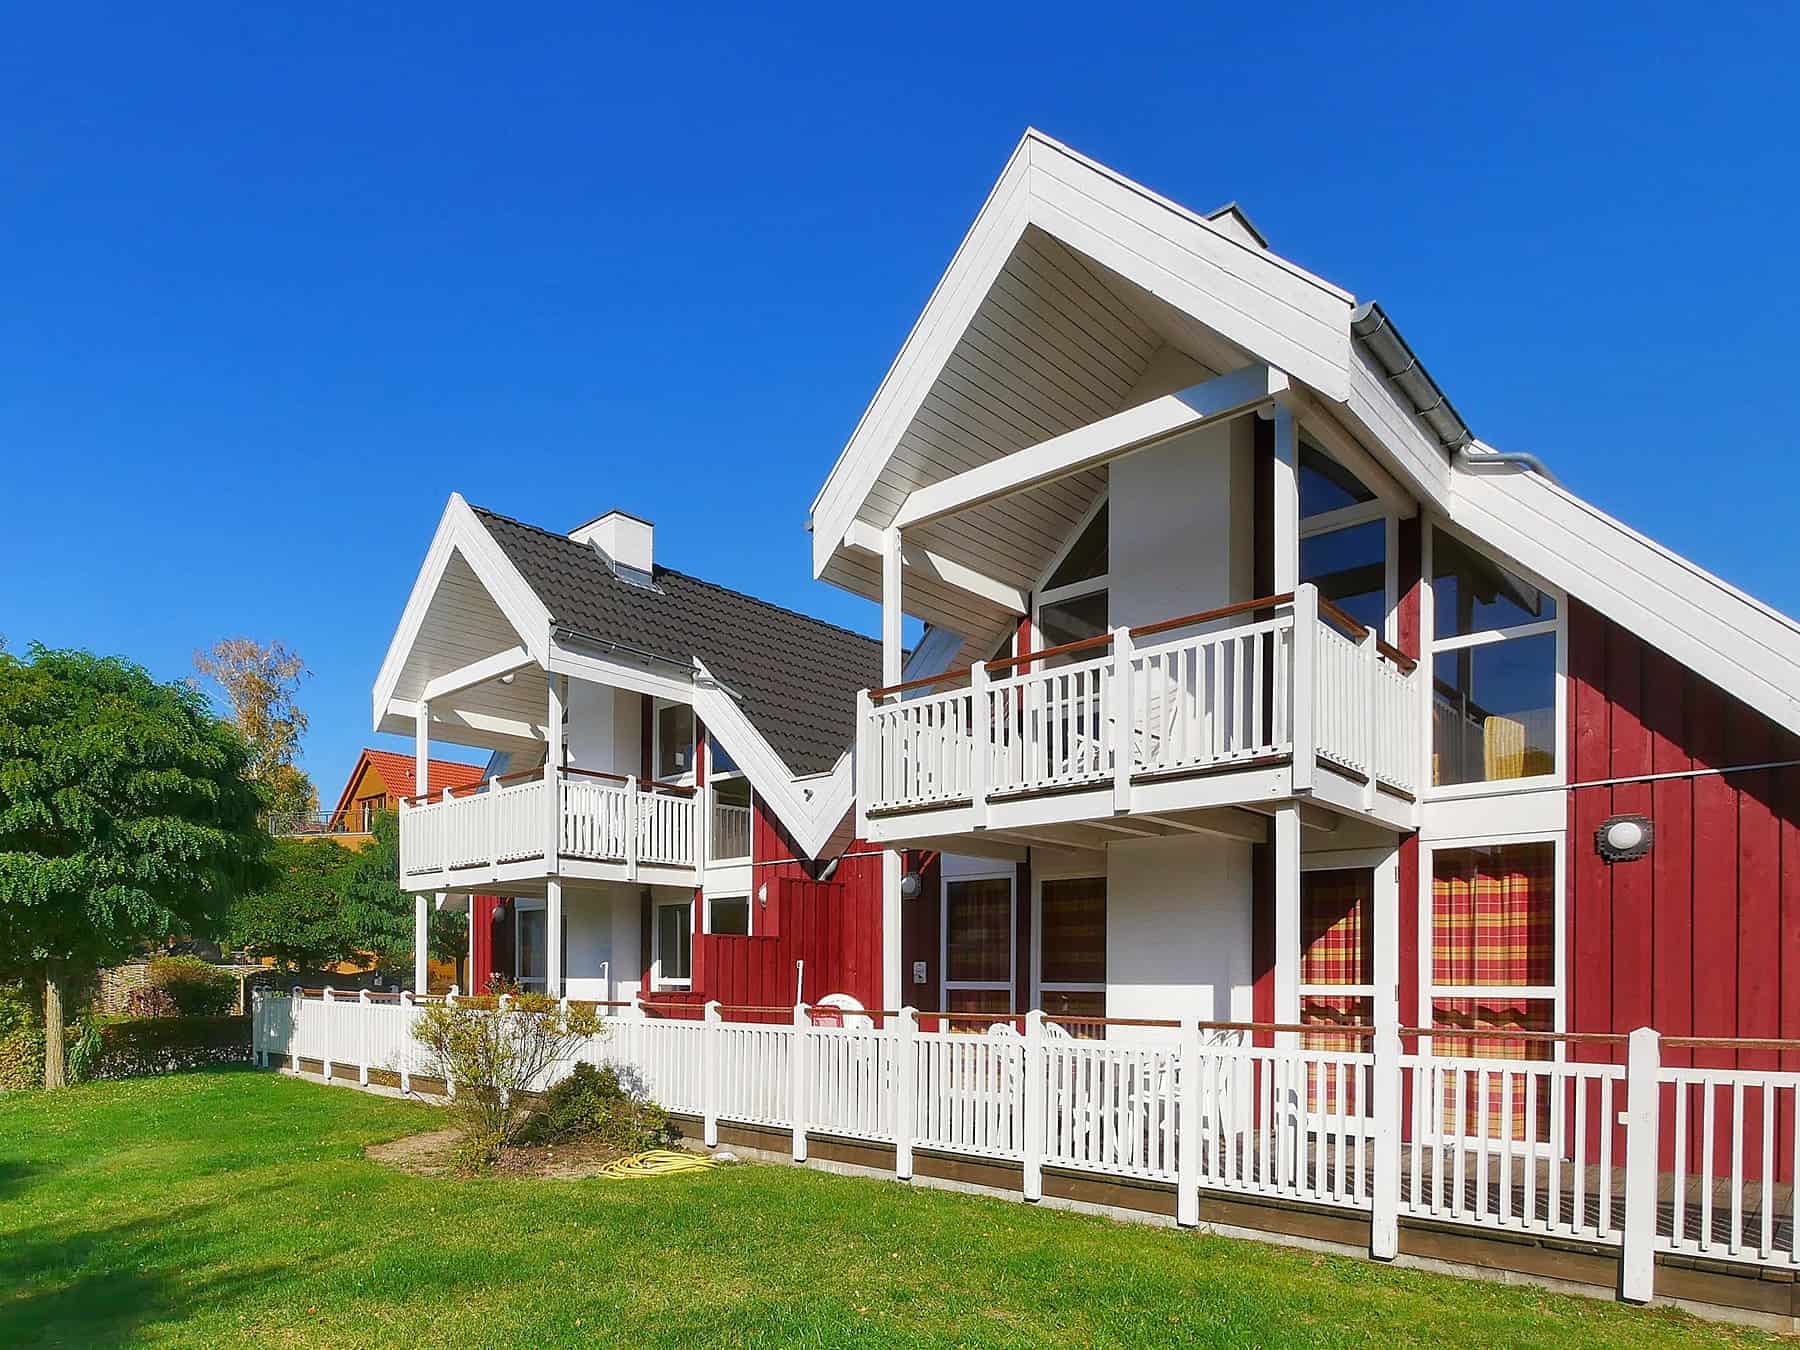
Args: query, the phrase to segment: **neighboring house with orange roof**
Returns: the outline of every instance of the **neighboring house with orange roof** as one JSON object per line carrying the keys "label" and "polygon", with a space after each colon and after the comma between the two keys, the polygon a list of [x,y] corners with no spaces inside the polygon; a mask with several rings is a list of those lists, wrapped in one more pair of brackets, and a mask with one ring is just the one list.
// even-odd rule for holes
{"label": "neighboring house with orange roof", "polygon": [[[399,798],[415,795],[415,756],[372,748],[364,748],[344,787],[334,811],[325,819],[325,832],[335,836],[367,836],[377,813],[396,810]],[[427,782],[429,795],[478,786],[484,775],[483,766],[433,758],[427,762]]]}

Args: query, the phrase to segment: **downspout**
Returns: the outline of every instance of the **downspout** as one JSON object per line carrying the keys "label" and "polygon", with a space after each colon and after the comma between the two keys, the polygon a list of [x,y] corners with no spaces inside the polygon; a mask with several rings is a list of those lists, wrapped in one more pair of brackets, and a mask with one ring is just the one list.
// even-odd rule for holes
{"label": "downspout", "polygon": [[1525,468],[1560,486],[1559,481],[1539,456],[1528,452],[1498,451],[1477,439],[1456,449],[1453,462],[1459,467],[1476,470],[1494,466],[1516,466]]}

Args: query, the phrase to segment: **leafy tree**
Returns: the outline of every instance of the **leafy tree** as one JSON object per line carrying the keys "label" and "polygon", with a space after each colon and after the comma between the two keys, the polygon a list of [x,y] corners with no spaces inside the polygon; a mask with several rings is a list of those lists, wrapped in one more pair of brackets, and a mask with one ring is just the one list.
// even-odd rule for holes
{"label": "leafy tree", "polygon": [[309,673],[301,657],[276,640],[264,646],[249,638],[227,638],[216,642],[209,652],[195,652],[194,663],[200,673],[211,678],[222,688],[231,707],[233,719],[251,750],[250,776],[264,792],[268,813],[276,818],[306,815],[318,811],[318,795],[309,777],[293,763],[310,721],[295,701],[300,681]]}
{"label": "leafy tree", "polygon": [[[399,823],[391,813],[381,813],[372,822],[373,843],[352,855],[352,860],[341,879],[346,930],[354,935],[360,950],[377,954],[385,964],[410,971],[413,955],[414,896],[399,886]],[[429,927],[428,952],[438,960],[457,961],[465,954],[467,945],[467,917],[453,912],[433,912]]]}
{"label": "leafy tree", "polygon": [[270,957],[285,969],[315,968],[356,957],[357,949],[344,921],[343,882],[354,855],[329,840],[276,839],[270,854],[274,874],[268,884],[233,901],[225,928],[229,943],[260,957]]}
{"label": "leafy tree", "polygon": [[65,1085],[64,996],[70,978],[123,958],[144,940],[217,932],[232,896],[262,878],[268,840],[258,824],[259,794],[248,779],[249,753],[240,734],[212,714],[200,692],[186,684],[159,684],[141,667],[124,660],[33,646],[24,658],[0,653],[0,977],[29,980],[41,990],[44,1010],[46,1088]]}

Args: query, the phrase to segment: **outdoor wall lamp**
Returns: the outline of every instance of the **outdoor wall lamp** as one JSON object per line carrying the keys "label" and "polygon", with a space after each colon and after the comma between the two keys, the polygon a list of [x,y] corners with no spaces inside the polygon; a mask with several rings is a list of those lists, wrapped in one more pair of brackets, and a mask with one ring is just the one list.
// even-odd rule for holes
{"label": "outdoor wall lamp", "polygon": [[1636,860],[1646,855],[1652,845],[1654,833],[1652,822],[1646,816],[1634,814],[1623,814],[1608,817],[1596,831],[1595,842],[1598,853],[1608,863]]}

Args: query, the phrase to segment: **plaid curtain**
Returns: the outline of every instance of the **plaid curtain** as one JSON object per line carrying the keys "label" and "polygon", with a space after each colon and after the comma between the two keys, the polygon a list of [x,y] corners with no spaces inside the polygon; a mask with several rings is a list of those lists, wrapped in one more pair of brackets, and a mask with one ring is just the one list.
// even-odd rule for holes
{"label": "plaid curtain", "polygon": [[[1433,1001],[1433,1056],[1507,1060],[1550,1060],[1552,1043],[1500,1037],[1456,1035],[1452,1029],[1552,1031],[1554,1009],[1548,1001],[1503,999],[1454,999]],[[1490,1074],[1487,1081],[1486,1138],[1523,1141],[1526,1137],[1528,1074]],[[1478,1077],[1465,1075],[1465,1100],[1459,1129],[1453,1081],[1446,1078],[1440,1107],[1443,1131],[1475,1137],[1480,1133],[1481,1109]],[[1533,1137],[1541,1143],[1548,1137],[1551,1100],[1544,1078],[1537,1080]],[[1511,1078],[1510,1113],[1506,1108],[1504,1079]]]}
{"label": "plaid curtain", "polygon": [[1440,985],[1481,986],[1553,985],[1554,979],[1555,933],[1555,849],[1553,843],[1541,842],[1484,848],[1441,850],[1434,855],[1432,940],[1433,944],[1433,983]]}
{"label": "plaid curtain", "polygon": [[[1373,875],[1369,870],[1308,871],[1302,874],[1300,982],[1305,985],[1364,985],[1373,983],[1372,902]],[[1372,1022],[1372,1001],[1363,995],[1311,995],[1302,997],[1300,1019],[1304,1024],[1330,1027],[1365,1026]],[[1366,1041],[1356,1036],[1318,1032],[1303,1036],[1304,1048],[1329,1051],[1357,1052],[1366,1048]],[[1323,1092],[1317,1079],[1308,1078],[1308,1108],[1333,1112],[1337,1109],[1335,1073],[1325,1078]],[[1347,1111],[1357,1111],[1363,1087],[1359,1073],[1346,1073]]]}

